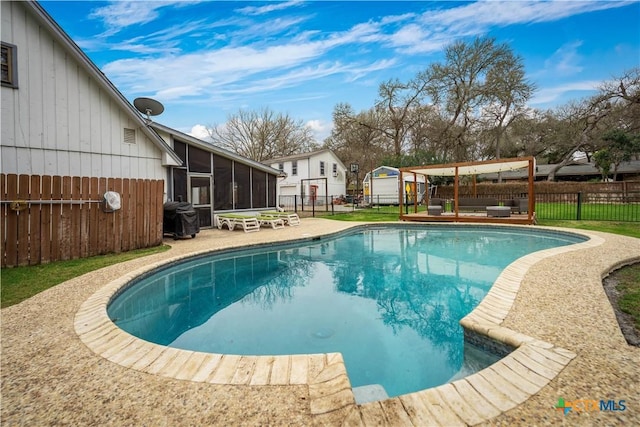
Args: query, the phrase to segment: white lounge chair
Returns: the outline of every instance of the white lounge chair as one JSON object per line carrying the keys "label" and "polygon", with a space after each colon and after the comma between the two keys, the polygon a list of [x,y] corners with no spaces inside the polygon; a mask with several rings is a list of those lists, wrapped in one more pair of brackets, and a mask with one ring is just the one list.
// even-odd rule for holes
{"label": "white lounge chair", "polygon": [[300,220],[299,216],[295,213],[290,212],[272,211],[260,211],[259,215],[261,219],[283,219],[284,223],[290,226],[295,226],[300,225]]}
{"label": "white lounge chair", "polygon": [[285,227],[285,223],[283,219],[279,218],[264,218],[260,215],[259,220],[261,226],[270,226],[274,229],[280,229]]}
{"label": "white lounge chair", "polygon": [[230,213],[231,214],[218,214],[214,216],[215,223],[218,229],[222,230],[225,224],[230,231],[234,230],[236,226],[240,226],[245,232],[252,232],[260,230],[260,223],[257,217],[253,215],[234,214]]}

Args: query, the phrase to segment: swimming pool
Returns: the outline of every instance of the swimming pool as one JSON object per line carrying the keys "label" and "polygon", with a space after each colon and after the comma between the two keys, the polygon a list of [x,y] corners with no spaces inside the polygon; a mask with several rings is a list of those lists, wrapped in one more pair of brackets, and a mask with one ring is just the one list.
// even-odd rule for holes
{"label": "swimming pool", "polygon": [[255,355],[342,352],[352,386],[380,384],[393,396],[442,384],[470,366],[480,369],[496,359],[466,358],[463,334],[458,322],[482,299],[504,267],[517,258],[533,251],[585,241],[581,236],[519,228],[393,226],[369,228],[316,241],[221,253],[172,265],[137,280],[113,300],[108,309],[109,315],[121,328],[145,340],[180,348],[218,353]]}

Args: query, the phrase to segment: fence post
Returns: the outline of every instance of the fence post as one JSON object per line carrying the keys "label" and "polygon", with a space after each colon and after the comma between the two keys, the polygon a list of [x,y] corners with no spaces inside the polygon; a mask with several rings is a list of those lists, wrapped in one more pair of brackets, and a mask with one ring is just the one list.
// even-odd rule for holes
{"label": "fence post", "polygon": [[578,192],[577,196],[577,205],[576,220],[580,221],[581,220],[581,216],[582,198],[582,192]]}

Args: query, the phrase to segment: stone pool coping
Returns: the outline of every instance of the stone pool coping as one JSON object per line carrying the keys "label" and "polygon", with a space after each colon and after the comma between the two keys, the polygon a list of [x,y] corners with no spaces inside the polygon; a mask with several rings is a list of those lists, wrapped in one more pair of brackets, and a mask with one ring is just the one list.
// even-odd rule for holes
{"label": "stone pool coping", "polygon": [[342,358],[340,353],[279,356],[245,356],[196,352],[166,347],[141,340],[118,328],[107,316],[107,305],[131,280],[149,271],[192,255],[182,255],[150,264],[114,280],[94,294],[82,305],[75,318],[75,329],[80,339],[95,353],[126,368],[138,370],[149,374],[190,381],[232,385],[308,385],[311,415],[320,423],[333,423],[343,419],[348,423],[383,418],[420,425],[474,425],[491,419],[521,404],[554,379],[577,354],[571,351],[500,326],[511,309],[522,281],[531,266],[544,259],[568,252],[600,246],[604,239],[588,233],[579,233],[591,237],[588,241],[529,254],[510,264],[500,275],[485,298],[461,323],[465,329],[513,348],[512,352],[486,369],[448,384],[377,402],[357,406]]}
{"label": "stone pool coping", "polygon": [[[160,374],[149,374],[113,363],[94,353],[78,338],[74,324],[89,298],[113,281],[156,262],[185,257],[222,248],[320,236],[361,224],[305,218],[300,226],[277,230],[265,229],[255,233],[203,230],[195,240],[166,240],[172,247],[169,251],[97,270],[59,285],[14,306],[2,309],[1,414],[3,425],[71,424],[76,425],[310,425],[403,425],[474,424],[476,420],[485,419],[480,425],[555,424],[566,422],[572,425],[631,425],[640,423],[638,404],[640,400],[640,349],[628,346],[619,330],[613,312],[602,287],[602,278],[615,268],[640,259],[640,239],[595,232],[584,233],[602,239],[603,244],[562,253],[534,262],[525,273],[510,310],[504,319],[475,319],[481,328],[489,323],[492,334],[500,335],[504,328],[514,332],[516,340],[531,338],[518,349],[523,352],[518,357],[528,363],[545,356],[552,372],[523,370],[519,360],[496,373],[478,373],[470,387],[485,391],[480,407],[471,407],[472,413],[458,414],[468,409],[466,400],[458,407],[460,393],[454,386],[431,389],[393,399],[361,405],[355,405],[341,358],[335,354],[307,359],[309,384],[254,386],[248,382],[243,385],[218,385],[207,382],[178,380],[168,375],[180,362],[177,356],[163,366],[155,365]],[[567,399],[594,398],[627,399],[628,410],[622,413],[561,414],[553,408],[559,396]],[[269,381],[284,377],[285,363],[273,360]],[[529,381],[511,385],[500,376],[519,371]],[[302,375],[292,360],[286,362],[287,381]],[[537,379],[541,390],[521,403],[516,403]],[[562,369],[554,363],[554,357],[565,363],[571,354],[577,355]],[[238,369],[242,360],[238,360],[232,375],[238,380],[243,376]],[[487,314],[503,313],[487,301]],[[198,364],[192,354],[182,365]],[[483,418],[480,411],[498,413],[495,417]],[[487,385],[485,374],[491,374],[495,383]],[[517,395],[505,395],[495,388],[507,386],[501,390]],[[229,367],[237,362],[229,358],[224,366]],[[558,372],[552,381],[543,375]],[[513,406],[504,412],[497,405]],[[582,233],[575,230],[557,229],[562,231]]]}

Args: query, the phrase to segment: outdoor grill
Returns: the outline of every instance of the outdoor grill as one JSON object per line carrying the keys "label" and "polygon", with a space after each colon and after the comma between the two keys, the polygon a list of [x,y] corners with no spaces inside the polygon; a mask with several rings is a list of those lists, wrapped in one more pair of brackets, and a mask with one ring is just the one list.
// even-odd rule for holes
{"label": "outdoor grill", "polygon": [[194,239],[199,230],[199,224],[198,213],[193,207],[191,203],[185,202],[166,202],[164,205],[163,220],[163,234],[168,234],[173,235],[174,238],[190,236]]}

